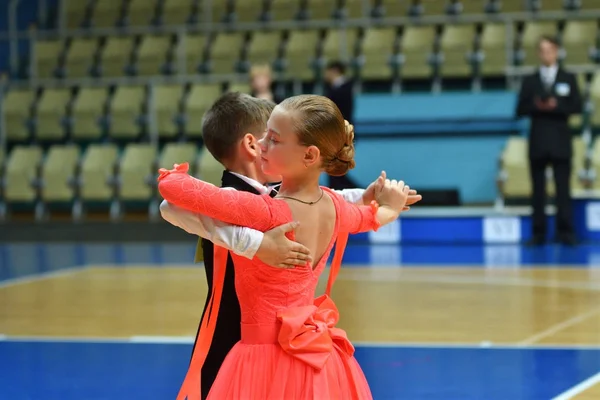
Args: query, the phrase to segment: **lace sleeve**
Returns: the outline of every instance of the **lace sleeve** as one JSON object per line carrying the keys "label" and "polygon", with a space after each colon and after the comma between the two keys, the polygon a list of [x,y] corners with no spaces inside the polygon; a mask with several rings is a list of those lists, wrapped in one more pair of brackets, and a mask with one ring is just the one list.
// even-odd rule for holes
{"label": "lace sleeve", "polygon": [[273,220],[270,206],[271,198],[266,195],[261,196],[245,192],[222,189],[211,184],[197,179],[187,174],[190,165],[186,164],[176,165],[173,170],[159,169],[158,189],[163,198],[171,204],[186,210],[204,215],[234,225],[244,226],[264,232],[272,227]]}

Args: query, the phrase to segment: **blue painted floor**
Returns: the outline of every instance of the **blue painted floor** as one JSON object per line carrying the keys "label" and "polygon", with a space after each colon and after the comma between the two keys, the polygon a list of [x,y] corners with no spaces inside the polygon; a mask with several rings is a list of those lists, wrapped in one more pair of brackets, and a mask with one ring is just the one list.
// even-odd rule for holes
{"label": "blue painted floor", "polygon": [[[530,349],[434,348],[409,348],[405,347],[373,348],[358,347],[355,354],[365,372],[375,399],[512,400],[548,400],[598,372],[600,368],[600,350]],[[192,345],[162,344],[31,342],[0,342],[0,399],[23,400],[90,400],[173,399],[185,374]]]}

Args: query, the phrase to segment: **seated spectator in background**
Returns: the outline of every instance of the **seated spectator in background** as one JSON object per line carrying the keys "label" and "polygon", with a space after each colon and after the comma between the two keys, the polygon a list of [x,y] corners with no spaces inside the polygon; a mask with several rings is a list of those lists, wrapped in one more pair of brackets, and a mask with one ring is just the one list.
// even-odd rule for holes
{"label": "seated spectator in background", "polygon": [[[353,124],[354,99],[353,88],[353,81],[345,76],[346,67],[345,64],[339,61],[332,61],[326,66],[325,75],[326,86],[324,95],[334,102],[339,109],[346,120]],[[337,177],[329,176],[329,187],[336,190],[348,189],[357,187],[357,184],[350,179],[347,175]]]}
{"label": "seated spectator in background", "polygon": [[251,68],[250,73],[250,79],[251,95],[254,97],[271,101],[277,104],[284,100],[284,99],[275,94],[272,88],[273,85],[272,80],[272,69],[267,65],[256,65]]}

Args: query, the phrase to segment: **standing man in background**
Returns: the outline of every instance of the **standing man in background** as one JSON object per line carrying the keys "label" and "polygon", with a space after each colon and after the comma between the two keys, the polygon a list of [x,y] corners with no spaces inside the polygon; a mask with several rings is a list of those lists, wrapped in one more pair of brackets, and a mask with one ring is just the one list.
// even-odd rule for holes
{"label": "standing man in background", "polygon": [[552,165],[556,189],[556,239],[567,246],[576,244],[573,222],[573,215],[570,188],[570,181],[572,166],[572,137],[568,122],[571,115],[581,113],[582,109],[582,102],[576,78],[557,64],[559,44],[555,38],[548,36],[542,36],[538,43],[538,52],[541,64],[538,70],[531,75],[525,77],[518,98],[517,117],[531,117],[529,141],[529,157],[530,173],[533,187],[532,194],[532,224],[533,230],[530,245],[538,246],[545,243],[547,226],[547,219],[545,214],[546,196],[546,166]]}
{"label": "standing man in background", "polygon": [[[326,86],[324,95],[334,102],[339,109],[343,116],[350,124],[354,124],[353,116],[354,110],[354,104],[353,83],[351,79],[347,78],[345,74],[346,68],[345,64],[340,61],[332,61],[327,64],[325,71],[325,78]],[[337,177],[329,176],[329,186],[331,189],[340,190],[358,187],[347,175]]]}

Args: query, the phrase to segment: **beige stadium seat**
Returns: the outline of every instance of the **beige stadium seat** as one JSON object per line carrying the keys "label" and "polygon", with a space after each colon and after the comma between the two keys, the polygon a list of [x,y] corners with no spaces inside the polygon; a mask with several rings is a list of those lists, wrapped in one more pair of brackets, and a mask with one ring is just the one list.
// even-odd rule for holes
{"label": "beige stadium seat", "polygon": [[205,35],[191,34],[185,36],[182,43],[178,45],[182,47],[183,52],[185,55],[186,65],[186,69],[185,73],[194,75],[198,72],[198,68],[204,60],[204,53],[207,43],[207,38]]}
{"label": "beige stadium seat", "polygon": [[233,92],[248,93],[248,95],[251,91],[251,87],[249,83],[243,82],[233,82],[235,83],[230,83],[227,89],[228,92]]}
{"label": "beige stadium seat", "polygon": [[240,59],[240,55],[244,40],[243,33],[235,32],[224,32],[218,34],[211,45],[209,58],[210,64],[210,71],[214,74],[230,74],[236,72],[236,64]]}
{"label": "beige stadium seat", "polygon": [[220,187],[221,185],[223,171],[225,170],[224,166],[216,160],[208,150],[205,147],[201,150],[199,159],[197,163],[197,168],[195,176],[204,181]]}
{"label": "beige stadium seat", "polygon": [[543,22],[527,22],[522,33],[520,50],[524,51],[524,57],[522,61],[522,65],[529,66],[538,65],[539,63],[537,52],[537,47],[539,39],[541,36],[546,34],[555,36],[558,32],[558,26],[556,22],[549,22],[545,21]]}
{"label": "beige stadium seat", "polygon": [[123,37],[108,37],[102,50],[99,63],[100,70],[102,77],[119,77],[125,75],[125,70],[130,64],[131,57],[135,44],[135,39],[131,36],[127,36]]}
{"label": "beige stadium seat", "polygon": [[11,152],[7,160],[4,179],[5,179],[5,190],[4,195],[7,203],[20,203],[31,202],[36,200],[37,193],[32,184],[34,180],[38,178],[39,165],[42,161],[43,153],[41,148],[36,146],[15,146]]}
{"label": "beige stadium seat", "polygon": [[461,15],[476,14],[485,14],[485,7],[488,1],[476,0],[463,0],[461,1],[463,9]]}
{"label": "beige stadium seat", "polygon": [[[580,132],[583,126],[583,114],[572,114],[569,119],[569,125],[571,129],[578,130]],[[578,74],[576,75],[579,91],[583,98],[585,92],[587,88],[587,83],[586,79],[585,74]],[[585,108],[584,111],[585,114]]]}
{"label": "beige stadium seat", "polygon": [[66,117],[67,107],[71,99],[71,88],[57,89],[46,88],[43,92],[37,106],[35,121],[35,126],[36,138],[43,141],[51,140],[55,141],[64,139],[66,135],[63,123],[63,119]]}
{"label": "beige stadium seat", "polygon": [[157,8],[157,0],[131,0],[128,5],[127,14],[127,25],[132,26],[150,26],[153,22],[155,16],[155,12]]}
{"label": "beige stadium seat", "polygon": [[131,139],[135,138],[140,134],[141,128],[138,122],[143,110],[146,94],[146,90],[144,86],[119,86],[115,92],[109,106],[109,113],[110,123],[109,134],[111,138],[126,139]]}
{"label": "beige stadium seat", "polygon": [[363,63],[361,69],[361,75],[363,79],[390,79],[392,75],[392,70],[389,63],[391,55],[395,55],[395,46],[397,39],[397,32],[395,28],[368,28],[365,32],[362,42],[362,46],[361,59]]}
{"label": "beige stadium seat", "polygon": [[501,170],[505,180],[502,187],[503,196],[507,198],[525,198],[531,196],[531,182],[528,159],[528,144],[526,138],[516,137],[512,137],[507,140],[507,143],[501,155]]}
{"label": "beige stadium seat", "polygon": [[560,11],[564,10],[564,0],[542,0],[541,3],[541,11]]}
{"label": "beige stadium seat", "polygon": [[367,9],[363,9],[363,0],[346,0],[344,8],[344,13],[346,18],[350,18],[352,19],[356,18],[369,17],[374,2],[369,2]]}
{"label": "beige stadium seat", "polygon": [[186,23],[188,19],[193,13],[195,0],[165,0],[162,6],[162,12],[160,15],[160,20],[163,25],[182,25]]}
{"label": "beige stadium seat", "polygon": [[185,135],[193,137],[201,136],[202,132],[202,119],[206,111],[221,94],[221,86],[217,84],[212,84],[210,85],[193,85],[190,90],[184,103],[185,125]]}
{"label": "beige stadium seat", "polygon": [[91,1],[85,0],[78,0],[80,1],[71,0],[66,3],[67,5],[65,12],[66,24],[67,28],[72,29],[77,29],[81,27],[85,21],[87,9],[90,7]]}
{"label": "beige stadium seat", "polygon": [[227,1],[213,1],[211,7],[212,5],[212,22],[217,23],[221,23],[226,15],[227,9]]}
{"label": "beige stadium seat", "polygon": [[445,77],[467,77],[471,75],[473,69],[468,57],[473,53],[476,30],[475,25],[469,24],[463,25],[446,25],[441,38],[441,49],[443,56],[443,62],[441,66],[441,74]]}
{"label": "beige stadium seat", "polygon": [[429,59],[433,51],[433,47],[436,34],[434,26],[407,26],[401,40],[401,51],[404,58],[404,63],[402,66],[402,76],[409,78],[423,78],[428,77],[432,74],[432,69],[429,63]]}
{"label": "beige stadium seat", "polygon": [[422,0],[421,2],[423,6],[423,16],[446,15],[445,11],[447,3],[447,0]]}
{"label": "beige stadium seat", "polygon": [[88,146],[82,160],[80,179],[81,185],[80,189],[81,199],[85,202],[94,202],[98,201],[107,202],[113,199],[114,189],[109,183],[114,177],[115,166],[118,159],[118,148],[113,144],[93,144]]}
{"label": "beige stadium seat", "polygon": [[60,66],[59,62],[64,48],[64,42],[61,40],[47,40],[41,41],[35,41],[34,49],[35,71],[37,78],[44,79],[53,78],[57,70]]}
{"label": "beige stadium seat", "polygon": [[73,200],[74,196],[74,190],[71,183],[75,173],[80,154],[78,146],[72,145],[53,145],[49,150],[45,158],[42,168],[42,191],[41,189],[42,200],[47,203],[54,202],[68,202]]}
{"label": "beige stadium seat", "polygon": [[[181,164],[187,162],[192,166],[196,163],[198,149],[194,143],[167,143],[161,153],[158,166],[160,168],[172,169],[174,164]],[[194,170],[191,167],[190,170]]]}
{"label": "beige stadium seat", "polygon": [[73,139],[79,141],[90,141],[99,140],[103,134],[103,130],[99,123],[100,118],[104,116],[104,112],[108,95],[108,89],[103,87],[95,88],[90,88],[82,87],[74,100],[71,114],[72,120],[71,130]]}
{"label": "beige stadium seat", "polygon": [[501,3],[501,12],[507,13],[510,12],[520,12],[527,11],[525,7],[526,3],[522,0],[503,0]]}
{"label": "beige stadium seat", "polygon": [[31,108],[37,93],[33,90],[10,90],[4,94],[2,107],[4,114],[7,137],[7,141],[26,141],[30,136],[30,132],[27,124],[31,116]]}
{"label": "beige stadium seat", "polygon": [[70,78],[77,78],[86,77],[90,75],[92,67],[94,66],[94,61],[95,55],[98,49],[98,41],[94,38],[90,38],[86,39],[73,39],[67,52],[64,67],[66,76]]}
{"label": "beige stadium seat", "polygon": [[382,4],[385,13],[384,16],[388,18],[403,17],[407,15],[409,4],[405,2],[398,0],[382,0]]}
{"label": "beige stadium seat", "polygon": [[323,42],[323,52],[322,54],[326,61],[338,60],[347,61],[354,59],[356,52],[356,48],[358,37],[358,31],[355,29],[329,29]]}
{"label": "beige stadium seat", "polygon": [[263,10],[263,6],[265,2],[262,0],[237,0],[235,4],[236,22],[254,22],[258,21],[262,14]]}
{"label": "beige stadium seat", "polygon": [[587,148],[586,144],[580,135],[573,138],[573,148],[572,169],[571,180],[570,185],[573,192],[581,191],[585,189],[584,183],[580,178],[580,173],[585,169],[585,163]]}
{"label": "beige stadium seat", "polygon": [[590,86],[590,98],[593,105],[592,116],[591,120],[594,127],[600,127],[600,72],[596,72],[592,79]]}
{"label": "beige stadium seat", "polygon": [[586,21],[577,21],[573,20],[567,22],[562,34],[562,43],[563,47],[566,52],[566,57],[565,61],[569,64],[584,64],[591,63],[589,52],[590,48],[595,48],[596,44],[596,39],[598,32],[598,26],[597,22],[592,20]]}
{"label": "beige stadium seat", "polygon": [[141,201],[150,200],[153,192],[152,187],[149,183],[149,179],[156,174],[156,167],[157,150],[153,145],[143,143],[127,144],[119,164],[119,173],[120,183],[119,196],[121,200],[128,201]]}
{"label": "beige stadium seat", "polygon": [[312,65],[315,61],[319,44],[319,32],[316,30],[306,30],[304,31],[296,30],[290,32],[285,52],[285,58],[286,64],[285,75],[287,79],[310,80],[314,78],[314,69]]}
{"label": "beige stadium seat", "polygon": [[595,190],[600,190],[600,137],[597,137],[593,144],[591,158],[591,164],[592,168],[595,172],[595,178],[592,184],[592,188]]}
{"label": "beige stadium seat", "polygon": [[279,50],[282,40],[282,35],[280,31],[268,31],[266,32],[256,31],[253,35],[248,47],[247,59],[246,60],[250,65],[265,64],[272,64],[277,59]]}
{"label": "beige stadium seat", "polygon": [[96,0],[91,21],[91,25],[98,28],[105,27],[113,27],[118,23],[121,16],[123,6],[124,2],[120,1],[110,0]]}
{"label": "beige stadium seat", "polygon": [[272,0],[270,8],[271,16],[272,20],[277,21],[291,21],[295,19],[300,7],[300,0]]}
{"label": "beige stadium seat", "polygon": [[145,76],[160,75],[163,73],[163,68],[167,63],[172,40],[170,36],[162,35],[155,36],[151,35],[147,35],[143,37],[137,53],[136,69],[137,75]]}
{"label": "beige stadium seat", "polygon": [[506,29],[513,29],[513,38],[515,34],[515,29],[513,25],[509,25],[498,23],[488,23],[484,25],[480,40],[480,48],[484,57],[480,65],[481,72],[484,76],[497,75],[505,75],[505,66],[513,64],[512,57],[509,58],[507,54],[507,34]]}
{"label": "beige stadium seat", "polygon": [[337,0],[308,0],[307,5],[309,13],[309,18],[312,20],[328,20],[332,19],[333,15],[337,8]]}
{"label": "beige stadium seat", "polygon": [[177,135],[179,129],[174,119],[179,115],[181,101],[184,90],[183,85],[159,85],[154,87],[153,99],[153,103],[155,114],[155,121],[157,125],[159,136],[165,138],[172,138]]}

